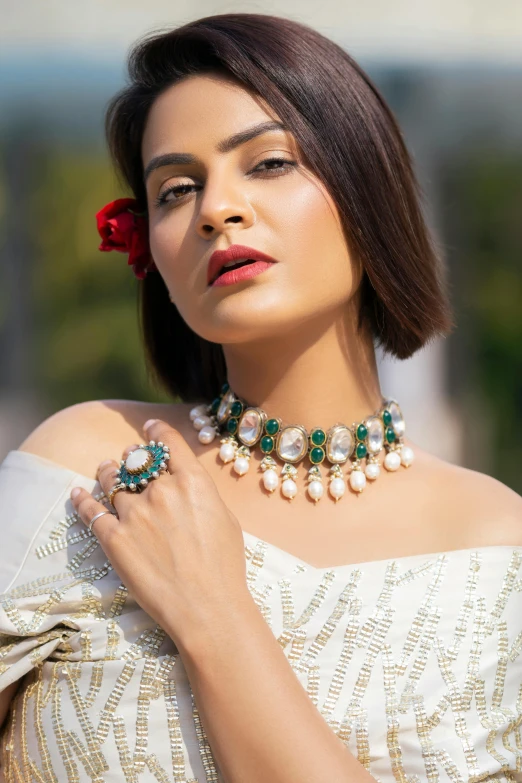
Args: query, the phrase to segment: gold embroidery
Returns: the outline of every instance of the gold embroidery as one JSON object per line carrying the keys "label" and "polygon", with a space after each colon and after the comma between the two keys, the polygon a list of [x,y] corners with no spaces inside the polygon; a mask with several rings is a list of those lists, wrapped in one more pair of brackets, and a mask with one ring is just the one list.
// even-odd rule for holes
{"label": "gold embroidery", "polygon": [[199,746],[199,750],[205,773],[206,779],[206,783],[219,783],[218,773],[210,746],[201,722],[200,716],[195,701],[193,693],[191,691],[191,698],[193,719]]}
{"label": "gold embroidery", "polygon": [[[330,727],[370,773],[378,762],[381,782],[415,783],[513,781],[522,773],[521,578],[522,550],[490,552],[483,550],[428,556],[409,569],[400,559],[337,569],[314,569],[293,559],[285,573],[283,557],[278,556],[279,575],[275,578],[268,544],[261,541],[245,548],[248,588],[292,667]],[[31,554],[51,572],[16,586],[0,597],[0,678],[21,660],[27,674],[12,704],[0,743],[6,783],[81,781],[103,782],[105,773],[118,765],[123,780],[136,783],[143,771],[161,783],[221,783],[221,777],[175,645],[129,596],[94,537],[73,513],[54,524],[45,541],[40,537]],[[193,730],[197,757],[188,752],[185,742]],[[421,774],[412,774],[410,764],[423,768]],[[451,565],[456,587],[448,580]]]}

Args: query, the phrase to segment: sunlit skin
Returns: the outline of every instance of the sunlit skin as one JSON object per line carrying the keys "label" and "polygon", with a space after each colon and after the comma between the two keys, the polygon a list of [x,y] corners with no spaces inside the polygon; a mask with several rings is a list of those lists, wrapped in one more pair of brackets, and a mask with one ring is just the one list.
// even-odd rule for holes
{"label": "sunlit skin", "polygon": [[[327,428],[337,422],[358,422],[379,407],[381,396],[374,347],[368,331],[355,332],[362,267],[352,255],[344,235],[336,205],[320,178],[309,168],[291,132],[275,128],[225,152],[218,151],[218,145],[236,133],[280,118],[259,98],[232,79],[214,75],[188,77],[161,94],[150,110],[142,145],[142,159],[145,172],[159,156],[175,153],[191,153],[199,162],[169,164],[153,169],[146,180],[149,215],[151,253],[173,301],[188,325],[202,337],[223,344],[231,386],[240,396],[288,422]],[[347,489],[347,496],[335,505],[328,497],[316,505],[303,490],[291,503],[263,490],[258,466],[263,455],[254,450],[249,473],[240,479],[216,458],[219,445],[200,447],[194,432],[187,429],[186,437],[219,486],[221,494],[241,520],[248,507],[247,529],[320,565],[372,558],[366,515],[374,516],[373,540],[390,502],[401,503],[402,493],[410,491],[409,503],[414,504],[409,473],[422,470],[422,451],[408,439],[418,457],[415,467],[389,476],[384,469],[379,480],[360,496]],[[278,263],[257,277],[226,287],[207,286],[207,263],[213,251],[236,243],[254,247],[277,259]],[[379,538],[384,554],[396,536],[387,524]],[[301,464],[300,480],[304,491],[306,468]],[[266,158],[282,159],[288,163],[266,164]],[[347,513],[352,521],[349,530],[346,525]]]}
{"label": "sunlit skin", "polygon": [[[319,177],[308,167],[291,132],[275,128],[233,147],[227,139],[267,122],[281,122],[275,111],[233,78],[209,74],[188,77],[165,90],[153,103],[146,122],[141,151],[144,173],[149,171],[158,157],[178,153],[195,156],[196,163],[176,163],[154,168],[146,179],[151,252],[172,298],[188,325],[204,338],[223,344],[231,387],[243,398],[290,423],[327,428],[336,422],[358,422],[378,407],[381,395],[374,347],[369,333],[355,331],[362,271],[345,238],[336,205]],[[345,496],[336,504],[328,494],[316,504],[305,491],[307,461],[299,464],[298,495],[291,502],[264,490],[259,467],[262,455],[254,448],[249,472],[241,478],[218,458],[219,440],[208,446],[201,445],[187,415],[194,401],[176,405],[131,401],[103,401],[76,414],[85,418],[86,433],[97,433],[91,445],[67,454],[68,438],[62,443],[42,425],[22,446],[75,468],[85,475],[96,475],[100,461],[122,455],[143,440],[142,423],[149,418],[161,418],[179,431],[214,482],[223,501],[243,529],[319,568],[464,547],[486,540],[493,530],[481,487],[485,477],[436,457],[406,436],[405,442],[416,451],[413,465],[390,474],[383,468],[380,477],[359,495],[347,487]],[[279,260],[277,264],[257,277],[228,287],[207,286],[207,263],[213,251],[236,243],[251,246]],[[296,165],[266,164],[273,157]],[[161,207],[155,203],[161,196],[168,202]]]}
{"label": "sunlit skin", "polygon": [[[143,140],[142,153],[144,168],[155,156],[175,152],[193,153],[200,163],[164,166],[150,173],[147,183],[151,251],[172,298],[188,325],[202,337],[224,345],[230,382],[237,393],[288,420],[297,419],[307,427],[365,416],[378,405],[380,395],[373,347],[367,335],[354,337],[354,320],[362,268],[352,258],[344,237],[336,206],[318,177],[305,165],[290,131],[270,130],[225,153],[215,151],[218,143],[239,131],[279,118],[259,100],[233,81],[211,76],[191,77],[165,91],[152,106]],[[207,263],[212,252],[235,243],[255,247],[280,262],[258,277],[227,287],[207,286]],[[165,193],[169,187],[190,186],[177,193]],[[164,193],[168,203],[157,207],[155,201]],[[282,158],[285,163],[265,163],[266,158]]]}
{"label": "sunlit skin", "polygon": [[[292,503],[260,489],[259,454],[254,450],[250,472],[240,478],[218,460],[219,439],[209,447],[199,443],[187,415],[193,402],[160,405],[134,401],[95,401],[60,412],[42,424],[20,447],[98,479],[106,495],[113,486],[117,461],[142,441],[161,441],[172,448],[167,472],[136,496],[120,490],[113,499],[117,515],[105,514],[95,522],[94,532],[116,572],[140,605],[177,644],[214,754],[227,783],[343,780],[364,783],[374,780],[328,726],[295,676],[283,650],[259,610],[247,585],[243,529],[319,568],[454,549],[520,541],[520,497],[493,479],[440,460],[405,438],[417,453],[413,467],[382,476],[359,496],[349,491],[337,505],[329,497],[316,504],[302,491],[307,468],[301,464],[300,493]],[[142,153],[145,171],[157,156],[181,152],[198,156],[198,164],[178,164],[155,169],[147,180],[151,252],[176,306],[194,332],[223,345],[231,386],[240,396],[288,422],[323,427],[360,420],[379,407],[381,393],[371,336],[355,330],[361,269],[347,246],[334,203],[320,181],[302,162],[289,131],[271,131],[223,153],[216,148],[232,135],[278,117],[233,80],[198,75],[167,89],[154,103],[146,125]],[[226,288],[207,287],[207,263],[212,252],[235,243],[251,246],[278,259],[278,263],[259,276]],[[106,507],[82,487],[71,499],[85,525]],[[298,162],[277,175],[251,173],[268,156]],[[154,202],[170,185],[192,185],[178,202],[159,207]]]}

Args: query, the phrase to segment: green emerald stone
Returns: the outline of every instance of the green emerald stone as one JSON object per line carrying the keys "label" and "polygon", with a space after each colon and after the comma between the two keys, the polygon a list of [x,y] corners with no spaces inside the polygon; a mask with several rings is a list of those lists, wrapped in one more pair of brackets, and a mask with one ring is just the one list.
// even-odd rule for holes
{"label": "green emerald stone", "polygon": [[385,409],[382,416],[384,424],[388,426],[392,423],[392,418],[391,414],[389,410]]}
{"label": "green emerald stone", "polygon": [[219,407],[220,402],[220,398],[216,397],[213,401],[211,405],[211,412],[212,414],[216,414]]}
{"label": "green emerald stone", "polygon": [[363,443],[358,443],[357,446],[356,450],[356,454],[358,459],[361,459],[365,457],[367,453],[367,449],[365,444]]}
{"label": "green emerald stone", "polygon": [[228,382],[225,382],[222,387],[221,392],[222,390],[222,394],[224,394],[229,390],[229,386]]}
{"label": "green emerald stone", "polygon": [[386,431],[386,438],[389,443],[391,443],[395,441],[396,437],[394,430],[390,427],[388,427]]}
{"label": "green emerald stone", "polygon": [[227,422],[226,426],[229,433],[233,434],[237,431],[238,423],[238,419],[236,418],[230,418]]}
{"label": "green emerald stone", "polygon": [[262,437],[260,444],[260,448],[263,453],[267,454],[273,451],[274,447],[274,442],[273,438],[269,435]]}
{"label": "green emerald stone", "polygon": [[318,428],[312,431],[311,436],[311,440],[314,446],[322,446],[325,442],[326,438],[326,434],[323,430]]}
{"label": "green emerald stone", "polygon": [[364,424],[360,424],[357,428],[357,436],[358,440],[363,441],[367,436],[368,432],[367,428]]}
{"label": "green emerald stone", "polygon": [[232,403],[230,410],[231,415],[235,417],[239,417],[241,415],[243,408],[243,404],[239,401],[237,400]]}
{"label": "green emerald stone", "polygon": [[270,419],[266,422],[265,427],[265,431],[266,431],[268,435],[275,435],[279,430],[279,422],[275,419]]}
{"label": "green emerald stone", "polygon": [[318,464],[322,462],[325,457],[325,453],[324,449],[318,446],[311,449],[309,456],[310,461],[314,464]]}

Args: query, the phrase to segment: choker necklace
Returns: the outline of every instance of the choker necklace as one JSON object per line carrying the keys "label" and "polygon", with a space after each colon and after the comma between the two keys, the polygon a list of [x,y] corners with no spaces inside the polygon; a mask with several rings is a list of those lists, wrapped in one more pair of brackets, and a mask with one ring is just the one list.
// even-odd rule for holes
{"label": "choker necklace", "polygon": [[[394,398],[383,399],[380,408],[361,422],[355,422],[350,426],[338,422],[327,430],[315,426],[309,432],[301,425],[284,425],[280,418],[268,416],[262,408],[249,405],[232,391],[229,384],[225,383],[219,396],[211,404],[200,404],[192,408],[189,415],[200,441],[209,445],[217,435],[222,435],[219,455],[223,463],[234,462],[234,471],[241,476],[248,471],[252,448],[257,444],[264,455],[259,467],[263,474],[263,486],[271,493],[280,485],[275,455],[284,463],[280,472],[282,496],[291,501],[297,494],[297,464],[307,456],[311,466],[308,470],[306,489],[311,499],[318,501],[324,494],[323,478],[319,465],[324,462],[330,463],[328,488],[330,495],[336,502],[344,495],[347,486],[359,495],[367,484],[367,479],[374,482],[380,474],[379,454],[385,450],[383,465],[389,471],[396,471],[400,466],[409,467],[414,459],[414,451],[403,443],[405,424],[398,402]],[[347,462],[348,469],[344,475],[343,467]]]}

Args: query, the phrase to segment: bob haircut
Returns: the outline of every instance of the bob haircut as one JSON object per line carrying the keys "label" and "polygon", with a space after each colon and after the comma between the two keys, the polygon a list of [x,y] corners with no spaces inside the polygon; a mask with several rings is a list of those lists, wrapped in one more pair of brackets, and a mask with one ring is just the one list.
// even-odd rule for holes
{"label": "bob haircut", "polygon": [[[388,105],[368,76],[341,47],[307,25],[276,16],[250,13],[227,13],[201,18],[174,29],[149,33],[138,40],[129,53],[127,65],[130,83],[111,99],[106,110],[105,129],[109,151],[119,177],[130,188],[144,211],[147,207],[140,146],[151,105],[164,90],[189,75],[210,73],[232,76],[267,102],[292,132],[308,164],[336,202],[350,253],[362,261],[363,273],[361,284],[358,329],[369,325],[375,344],[397,359],[407,359],[433,338],[449,334],[454,326],[447,291],[444,261],[429,232],[421,211],[421,193],[401,131]],[[226,364],[222,346],[200,337],[182,319],[159,272],[148,274],[140,284],[139,302],[141,327],[147,362],[154,380],[175,397],[185,401],[214,399],[226,379]]]}

